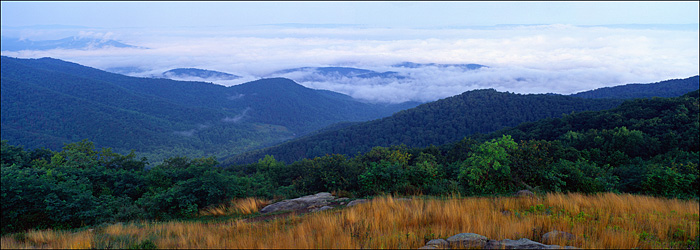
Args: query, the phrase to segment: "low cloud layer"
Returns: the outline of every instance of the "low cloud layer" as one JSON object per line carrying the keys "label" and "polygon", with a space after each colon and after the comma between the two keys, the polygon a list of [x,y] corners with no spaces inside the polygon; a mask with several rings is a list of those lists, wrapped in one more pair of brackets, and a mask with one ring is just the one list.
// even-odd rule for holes
{"label": "low cloud layer", "polygon": [[[430,101],[455,95],[471,89],[489,88],[519,93],[555,93],[568,94],[586,90],[629,83],[655,82],[672,78],[683,78],[699,74],[698,28],[674,30],[634,28],[582,27],[566,25],[543,25],[538,26],[502,26],[485,29],[403,29],[251,27],[234,30],[202,29],[193,30],[179,29],[154,31],[138,30],[96,31],[83,32],[82,36],[102,36],[150,49],[114,48],[83,51],[69,50],[2,52],[3,55],[24,58],[53,57],[101,69],[124,67],[141,68],[145,71],[131,74],[137,76],[157,75],[174,68],[198,68],[219,71],[243,76],[239,79],[213,82],[229,86],[270,76],[273,71],[302,67],[342,66],[374,70],[378,72],[395,71],[407,77],[403,79],[379,78],[350,78],[313,76],[314,81],[299,82],[304,86],[341,92],[357,98],[375,102]],[[447,68],[427,67],[414,69],[396,68],[389,66],[404,61],[423,63],[474,63],[490,66],[479,70],[464,71]],[[286,76],[293,79],[308,79],[313,72],[296,72]]]}

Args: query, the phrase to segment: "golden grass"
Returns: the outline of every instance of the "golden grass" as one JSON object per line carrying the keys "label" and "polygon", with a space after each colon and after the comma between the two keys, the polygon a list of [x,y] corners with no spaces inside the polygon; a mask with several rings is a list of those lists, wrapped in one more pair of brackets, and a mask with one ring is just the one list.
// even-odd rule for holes
{"label": "golden grass", "polygon": [[[56,231],[30,231],[23,242],[16,241],[12,235],[2,237],[2,248],[69,248],[73,246],[87,248],[127,248],[149,239],[159,248],[420,248],[427,240],[447,237],[460,233],[477,233],[494,240],[528,238],[539,242],[544,233],[554,230],[566,231],[575,235],[577,239],[567,242],[562,239],[548,244],[566,245],[585,248],[686,248],[689,242],[697,239],[699,227],[699,211],[698,202],[658,198],[636,195],[606,193],[594,195],[570,194],[549,194],[535,198],[498,197],[494,198],[461,198],[433,199],[417,197],[407,201],[388,197],[376,198],[371,202],[340,210],[333,210],[304,215],[250,223],[235,219],[224,222],[180,222],[116,224],[98,228],[91,232],[84,232],[73,234]],[[92,241],[84,239],[93,236]]]}
{"label": "golden grass", "polygon": [[224,204],[204,209],[199,212],[199,216],[220,216],[236,214],[244,214],[244,215],[256,213],[262,208],[268,205],[270,201],[252,197],[247,198],[239,199],[234,199]]}

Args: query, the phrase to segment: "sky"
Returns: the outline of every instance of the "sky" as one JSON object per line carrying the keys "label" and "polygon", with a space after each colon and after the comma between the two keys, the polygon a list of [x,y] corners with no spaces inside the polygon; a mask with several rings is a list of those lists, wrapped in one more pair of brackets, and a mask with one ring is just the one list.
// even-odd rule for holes
{"label": "sky", "polygon": [[[385,79],[330,78],[298,83],[308,87],[341,92],[363,100],[378,102],[431,101],[478,88],[488,88],[519,93],[555,93],[568,94],[601,87],[688,77],[698,74],[698,2],[453,2],[375,2],[219,2],[23,2],[1,1],[2,36],[33,40],[50,40],[73,36],[115,40],[144,48],[111,48],[88,50],[2,51],[3,55],[23,58],[52,57],[102,69],[128,67],[141,69],[137,76],[153,75],[177,67],[194,67],[221,71],[243,76],[238,81],[214,82],[225,86],[269,76],[272,72],[288,68],[315,66],[349,66],[380,71],[396,71],[409,77],[402,80]],[[474,63],[490,66],[481,70],[467,72],[445,68],[398,69],[389,66],[404,61],[423,63]],[[296,74],[287,76],[298,81],[305,76]]]}

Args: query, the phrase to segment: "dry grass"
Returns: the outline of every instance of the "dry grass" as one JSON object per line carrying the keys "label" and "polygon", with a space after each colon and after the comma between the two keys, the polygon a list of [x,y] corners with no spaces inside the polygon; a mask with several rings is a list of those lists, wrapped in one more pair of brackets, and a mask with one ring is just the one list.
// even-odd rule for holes
{"label": "dry grass", "polygon": [[270,201],[257,198],[253,197],[248,197],[250,198],[236,199],[232,200],[227,203],[212,207],[201,210],[199,213],[200,216],[222,216],[236,214],[244,214],[244,215],[256,213],[262,208],[268,205]]}
{"label": "dry grass", "polygon": [[340,210],[334,210],[261,222],[248,223],[237,219],[224,222],[181,222],[117,224],[95,229],[96,231],[73,234],[56,231],[31,231],[26,234],[26,239],[20,242],[10,236],[2,237],[2,248],[69,248],[73,246],[88,248],[126,248],[150,239],[159,248],[420,248],[428,240],[467,232],[480,234],[494,240],[528,238],[539,242],[544,233],[554,230],[570,232],[577,237],[571,241],[560,240],[549,244],[567,245],[583,248],[686,248],[690,242],[698,239],[699,209],[698,202],[657,198],[635,195],[606,193],[595,195],[567,194],[550,194],[537,198],[474,198],[424,199],[419,196],[407,201],[388,197],[376,198],[371,202]]}

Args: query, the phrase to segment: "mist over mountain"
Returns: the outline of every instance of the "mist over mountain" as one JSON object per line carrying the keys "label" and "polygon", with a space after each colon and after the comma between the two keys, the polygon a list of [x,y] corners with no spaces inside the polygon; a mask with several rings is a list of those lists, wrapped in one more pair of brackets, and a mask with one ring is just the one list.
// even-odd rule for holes
{"label": "mist over mountain", "polygon": [[142,48],[140,47],[131,45],[112,40],[100,38],[84,37],[73,36],[55,40],[38,40],[36,41],[16,38],[2,37],[0,47],[2,51],[42,50],[65,49],[85,50],[107,48]]}
{"label": "mist over mountain", "polygon": [[288,75],[292,76],[294,80],[302,82],[311,81],[328,81],[333,79],[348,78],[362,78],[360,79],[375,78],[402,79],[407,78],[401,75],[397,72],[390,71],[384,72],[378,72],[372,70],[348,67],[303,67],[299,68],[287,69],[274,72],[269,75],[282,75],[280,76]]}
{"label": "mist over mountain", "polygon": [[148,155],[150,159],[161,159],[174,153],[195,157],[209,155],[223,156],[273,144],[299,136],[335,123],[346,121],[364,121],[384,117],[403,109],[413,107],[418,103],[409,103],[393,105],[364,103],[345,95],[324,90],[309,89],[288,79],[278,78],[264,79],[230,87],[203,82],[131,77],[107,72],[77,64],[49,58],[35,59],[20,59],[2,56],[2,138],[29,148],[42,147],[58,149],[65,143],[88,138],[99,146],[111,147],[118,151],[133,149]]}
{"label": "mist over mountain", "polygon": [[479,69],[484,67],[488,67],[488,66],[477,64],[447,64],[425,63],[401,62],[403,63],[401,63],[392,65],[392,67],[409,68],[433,67],[442,68],[458,68],[464,70],[472,70]]}
{"label": "mist over mountain", "polygon": [[405,145],[409,147],[423,147],[431,145],[438,145],[457,140],[475,133],[488,133],[524,122],[559,116],[563,114],[588,110],[601,110],[615,107],[623,101],[616,99],[585,99],[558,95],[534,94],[526,95],[498,92],[492,89],[468,91],[459,95],[420,105],[414,108],[402,111],[383,119],[343,126],[336,130],[328,130],[264,149],[246,153],[227,159],[225,163],[248,163],[256,161],[265,155],[273,155],[275,159],[291,162],[305,158],[311,158],[328,154],[342,154],[353,155],[359,152],[365,152],[376,146]]}
{"label": "mist over mountain", "polygon": [[492,89],[467,91],[459,95],[424,104],[397,113],[389,117],[367,122],[338,124],[331,128],[275,146],[230,157],[223,162],[227,164],[242,163],[250,163],[260,159],[265,155],[273,155],[275,159],[291,162],[301,159],[322,156],[326,154],[340,154],[353,155],[359,152],[366,152],[376,146],[384,147],[402,145],[410,147],[425,147],[431,145],[440,145],[478,133],[485,134],[521,124],[547,118],[555,118],[576,112],[605,110],[615,108],[625,100],[641,97],[677,97],[697,89],[700,84],[698,76],[685,79],[675,79],[649,84],[630,84],[614,87],[615,91],[601,90],[590,91],[580,96],[574,95],[570,96],[546,94],[519,94],[496,91]]}

